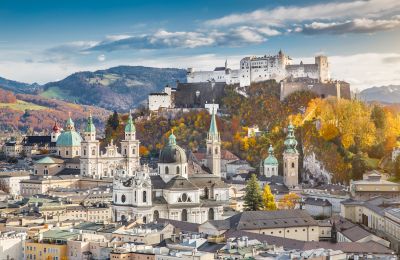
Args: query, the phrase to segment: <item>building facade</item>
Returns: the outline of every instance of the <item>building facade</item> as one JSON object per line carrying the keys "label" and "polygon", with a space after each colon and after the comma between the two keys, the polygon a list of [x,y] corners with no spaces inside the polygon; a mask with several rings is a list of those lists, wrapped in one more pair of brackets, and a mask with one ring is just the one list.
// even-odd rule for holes
{"label": "building facade", "polygon": [[299,182],[298,170],[299,164],[298,166],[299,160],[299,154],[297,150],[297,141],[294,134],[294,126],[290,123],[288,127],[288,134],[284,142],[285,148],[283,155],[283,170],[284,184],[288,187],[294,187],[298,186]]}

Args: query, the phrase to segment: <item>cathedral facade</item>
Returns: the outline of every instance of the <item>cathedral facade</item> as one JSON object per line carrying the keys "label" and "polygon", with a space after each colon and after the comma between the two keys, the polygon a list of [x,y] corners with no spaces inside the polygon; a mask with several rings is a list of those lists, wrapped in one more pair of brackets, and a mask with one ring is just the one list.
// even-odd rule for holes
{"label": "cathedral facade", "polygon": [[220,142],[214,113],[213,112],[207,141],[208,155],[207,165],[208,171],[193,174],[188,166],[186,151],[177,144],[175,135],[171,133],[167,145],[161,150],[157,172],[152,173],[146,165],[140,167],[138,163],[136,171],[124,174],[119,170],[113,182],[113,221],[120,221],[136,219],[145,222],[155,221],[160,218],[185,221],[195,223],[203,223],[208,220],[218,220],[223,218],[223,207],[229,205],[229,186],[221,180],[220,167]]}
{"label": "cathedral facade", "polygon": [[84,139],[81,143],[81,147],[80,166],[81,176],[96,178],[113,178],[119,170],[120,174],[125,174],[131,176],[138,168],[140,164],[139,161],[139,142],[136,138],[136,132],[131,115],[129,115],[128,120],[125,126],[125,134],[120,146],[115,145],[112,141],[105,147],[105,151],[101,152],[100,148],[100,144],[98,140],[96,140],[96,129],[90,114],[84,133]]}

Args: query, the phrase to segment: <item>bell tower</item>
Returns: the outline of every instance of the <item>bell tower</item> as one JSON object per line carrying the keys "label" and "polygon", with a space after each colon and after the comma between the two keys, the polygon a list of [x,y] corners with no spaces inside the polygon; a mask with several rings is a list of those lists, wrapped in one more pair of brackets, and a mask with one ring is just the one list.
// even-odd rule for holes
{"label": "bell tower", "polygon": [[124,158],[125,156],[126,162],[126,169],[128,176],[132,176],[135,171],[140,165],[139,158],[140,160],[139,153],[139,147],[140,143],[139,140],[136,140],[136,130],[133,121],[132,116],[130,111],[127,122],[125,126],[125,136],[124,140],[121,141],[121,153]]}
{"label": "bell tower", "polygon": [[92,114],[90,112],[84,132],[84,139],[81,143],[81,158],[80,162],[81,166],[81,176],[92,176],[101,177],[101,173],[100,173],[98,161],[100,149],[99,141],[96,138],[96,130],[95,126],[93,122]]}
{"label": "bell tower", "polygon": [[207,167],[211,170],[212,174],[216,176],[221,177],[221,145],[220,136],[218,131],[217,126],[215,115],[215,108],[213,107],[212,109],[212,113],[210,126],[208,135],[206,143],[207,147],[207,153],[206,157],[207,161]]}
{"label": "bell tower", "polygon": [[284,165],[283,170],[284,184],[288,187],[294,187],[299,185],[298,177],[298,164],[299,154],[296,148],[297,146],[297,141],[294,134],[294,127],[291,122],[288,127],[288,134],[284,142],[285,148],[283,155],[283,161]]}

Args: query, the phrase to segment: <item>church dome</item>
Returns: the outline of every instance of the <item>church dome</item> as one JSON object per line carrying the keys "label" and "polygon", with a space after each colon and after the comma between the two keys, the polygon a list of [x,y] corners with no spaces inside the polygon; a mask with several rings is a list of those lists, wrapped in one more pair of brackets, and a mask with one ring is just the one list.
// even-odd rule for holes
{"label": "church dome", "polygon": [[274,155],[274,150],[273,148],[271,144],[268,150],[269,156],[265,159],[264,160],[264,165],[274,165],[272,166],[278,165],[278,161]]}
{"label": "church dome", "polygon": [[161,150],[159,158],[159,163],[180,163],[178,164],[186,163],[187,161],[185,150],[176,144],[176,138],[174,134],[172,133],[169,137],[169,143]]}
{"label": "church dome", "polygon": [[65,147],[66,146],[70,147],[73,146],[80,146],[81,144],[82,139],[80,135],[77,132],[73,131],[65,131],[61,133],[57,140],[56,145],[56,146],[60,147],[61,146]]}
{"label": "church dome", "polygon": [[57,147],[66,147],[79,146],[81,145],[82,137],[76,132],[74,127],[74,123],[70,117],[67,121],[66,126],[66,131],[62,132],[58,138],[56,144]]}

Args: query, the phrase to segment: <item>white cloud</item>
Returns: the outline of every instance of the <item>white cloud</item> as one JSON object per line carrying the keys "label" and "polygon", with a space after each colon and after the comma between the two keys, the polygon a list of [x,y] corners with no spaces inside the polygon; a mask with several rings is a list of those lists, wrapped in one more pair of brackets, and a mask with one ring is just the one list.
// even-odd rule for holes
{"label": "white cloud", "polygon": [[106,60],[106,56],[103,54],[102,54],[97,57],[98,61],[101,61],[102,62]]}
{"label": "white cloud", "polygon": [[350,20],[343,22],[332,22],[328,23],[324,22],[313,22],[310,24],[305,24],[302,28],[298,27],[294,30],[297,32],[302,32],[306,34],[313,34],[328,33],[333,34],[356,33],[371,33],[379,31],[387,30],[395,28],[400,26],[400,19],[397,17],[390,19],[369,19],[365,18]]}
{"label": "white cloud", "polygon": [[206,21],[205,24],[211,26],[228,26],[244,24],[257,26],[261,25],[278,26],[282,26],[289,22],[294,22],[316,20],[324,20],[343,19],[354,18],[377,17],[397,12],[400,10],[400,1],[396,0],[356,0],[358,1],[336,2],[303,6],[291,6],[287,7],[281,6],[271,9],[259,9],[251,12],[234,14],[229,15],[216,19]]}
{"label": "white cloud", "polygon": [[[145,57],[132,59],[127,57],[122,59],[106,60],[100,63],[93,63],[93,65],[84,65],[65,62],[63,63],[31,63],[0,60],[0,70],[3,77],[24,82],[31,82],[46,83],[50,81],[60,80],[73,73],[79,71],[92,71],[122,65],[138,65],[164,68],[168,67],[181,68],[193,67],[197,70],[208,70],[212,69],[216,66],[223,66],[225,59],[228,59],[228,66],[234,69],[238,68],[240,59],[246,56],[250,56],[253,54],[244,54],[232,56],[225,56],[213,54],[203,54],[205,55],[157,57],[159,56]],[[358,54],[344,56],[344,55],[329,56],[330,69],[332,78],[337,79],[344,80],[350,83],[353,89],[363,89],[374,86],[378,86],[394,84],[400,84],[400,53],[362,53]],[[314,62],[312,57],[295,57],[293,62],[298,63],[301,61],[313,63]]]}

